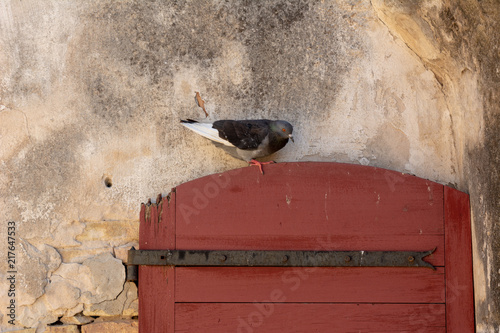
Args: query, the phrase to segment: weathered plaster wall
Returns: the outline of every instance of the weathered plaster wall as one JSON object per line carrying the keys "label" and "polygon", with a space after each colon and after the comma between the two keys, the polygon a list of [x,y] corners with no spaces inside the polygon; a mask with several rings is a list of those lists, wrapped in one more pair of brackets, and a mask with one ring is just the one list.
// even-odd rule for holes
{"label": "weathered plaster wall", "polygon": [[[123,261],[130,246],[137,244],[139,204],[183,182],[212,173],[246,165],[214,148],[210,143],[179,126],[179,118],[202,118],[202,113],[193,100],[194,91],[201,91],[212,119],[281,118],[294,124],[296,141],[273,157],[279,161],[333,161],[378,166],[410,173],[470,192],[474,227],[476,313],[478,332],[492,332],[500,326],[499,263],[495,258],[500,248],[498,224],[499,209],[498,140],[500,5],[495,1],[431,1],[411,2],[389,1],[177,1],[0,1],[0,235],[5,238],[7,221],[17,222],[17,327],[35,327],[41,333],[47,324],[62,321],[70,332],[80,329],[90,332],[107,329],[137,330],[130,319],[108,322],[102,320],[112,316],[137,317],[137,290],[134,284],[124,282]],[[7,311],[6,259],[0,260],[0,315],[3,328],[9,328]],[[7,252],[7,243],[0,243],[2,258]],[[101,319],[89,325],[96,315]]]}

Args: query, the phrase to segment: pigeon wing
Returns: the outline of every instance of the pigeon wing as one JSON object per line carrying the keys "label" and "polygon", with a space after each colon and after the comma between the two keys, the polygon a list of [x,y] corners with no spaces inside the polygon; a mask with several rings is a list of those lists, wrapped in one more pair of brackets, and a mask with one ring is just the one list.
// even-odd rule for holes
{"label": "pigeon wing", "polygon": [[219,135],[221,138],[226,140],[238,148],[244,150],[248,150],[257,149],[269,133],[269,120],[249,120],[243,121],[227,120],[215,121],[212,127],[219,131]]}

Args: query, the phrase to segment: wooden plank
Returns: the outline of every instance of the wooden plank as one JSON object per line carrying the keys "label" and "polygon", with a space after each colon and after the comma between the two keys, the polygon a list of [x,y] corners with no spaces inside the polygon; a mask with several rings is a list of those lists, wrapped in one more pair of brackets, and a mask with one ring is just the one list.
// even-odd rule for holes
{"label": "wooden plank", "polygon": [[179,204],[177,208],[177,245],[179,249],[292,249],[315,250],[427,250],[438,247],[436,252],[429,261],[438,266],[444,265],[443,186],[426,180],[392,171],[370,167],[332,163],[309,162],[305,163],[284,163],[266,166],[266,174],[262,175],[254,168],[244,168],[201,178],[178,186],[177,193]]}
{"label": "wooden plank", "polygon": [[312,304],[278,303],[176,303],[176,327],[175,332],[202,332],[206,333],[233,332],[241,333],[264,332],[340,332],[412,332],[441,333],[445,332],[445,306],[441,304]]}
{"label": "wooden plank", "polygon": [[266,231],[273,235],[285,233],[294,235],[311,232],[307,222],[312,220],[325,231],[331,229],[348,236],[360,228],[363,234],[383,235],[387,232],[396,235],[403,235],[412,232],[419,234],[443,235],[442,212],[442,185],[411,176],[377,168],[331,163],[310,163],[284,163],[269,167],[269,172],[264,176],[254,173],[255,169],[245,168],[226,173],[209,176],[185,183],[177,187],[178,198],[181,203],[178,223],[181,235],[187,226],[196,223],[192,230],[200,234],[214,227],[209,221],[217,221],[217,217],[223,212],[228,222],[242,221],[235,231],[244,228],[247,233],[258,236],[262,231],[254,227],[254,223],[266,223]]}
{"label": "wooden plank", "polygon": [[436,272],[429,269],[407,268],[380,268],[376,267],[362,268],[330,268],[318,267],[306,268],[302,267],[292,268],[264,267],[178,267],[176,271],[176,302],[270,302],[279,295],[280,302],[351,302],[360,303],[364,302],[387,303],[444,303],[445,284],[444,279],[444,268],[438,268]]}
{"label": "wooden plank", "polygon": [[[173,267],[149,266],[139,266],[139,332],[165,332],[170,333],[174,331],[175,309],[174,303],[175,289],[175,270]],[[148,250],[169,249],[175,249],[175,192],[172,192],[169,198],[157,199],[158,204],[145,205],[141,205],[139,237],[139,248]]]}
{"label": "wooden plank", "polygon": [[446,257],[445,261],[446,289],[446,306],[447,328],[447,332],[475,332],[474,317],[473,284],[472,271],[472,250],[470,217],[469,198],[467,194],[448,187],[444,187],[445,239],[445,245]]}
{"label": "wooden plank", "polygon": [[165,266],[139,266],[139,285],[138,289],[139,293],[139,332],[147,333],[148,332],[173,332],[174,308],[174,285],[173,283],[175,275],[174,268]]}

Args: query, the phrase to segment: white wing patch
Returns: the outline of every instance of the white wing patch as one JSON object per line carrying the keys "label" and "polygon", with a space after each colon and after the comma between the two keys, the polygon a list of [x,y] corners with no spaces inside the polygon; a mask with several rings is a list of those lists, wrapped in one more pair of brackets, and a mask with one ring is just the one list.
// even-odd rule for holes
{"label": "white wing patch", "polygon": [[211,123],[181,123],[182,125],[200,135],[206,138],[211,140],[225,145],[231,147],[235,147],[230,142],[219,137],[219,131],[213,128]]}

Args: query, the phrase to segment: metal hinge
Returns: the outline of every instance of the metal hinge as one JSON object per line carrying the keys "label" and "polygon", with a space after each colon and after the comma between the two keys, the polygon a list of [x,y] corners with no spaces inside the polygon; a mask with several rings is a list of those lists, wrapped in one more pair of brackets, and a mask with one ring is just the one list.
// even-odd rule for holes
{"label": "metal hinge", "polygon": [[128,252],[127,281],[137,281],[137,265],[146,265],[187,266],[214,266],[267,267],[271,266],[278,267],[425,267],[435,270],[434,266],[422,259],[433,253],[435,249],[421,252],[415,251],[288,251],[284,250],[276,251],[269,251],[265,250],[255,251],[227,250],[137,250],[133,248]]}

